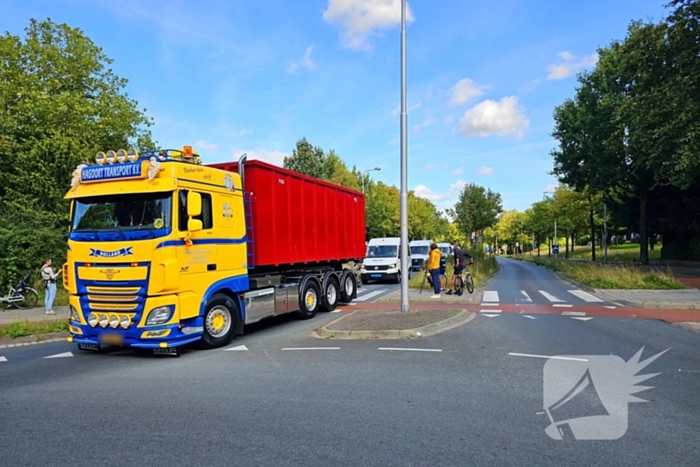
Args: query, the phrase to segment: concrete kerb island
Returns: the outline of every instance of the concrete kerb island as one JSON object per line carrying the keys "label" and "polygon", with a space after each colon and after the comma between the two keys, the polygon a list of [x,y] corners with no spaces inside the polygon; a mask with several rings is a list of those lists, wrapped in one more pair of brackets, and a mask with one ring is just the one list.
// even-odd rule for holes
{"label": "concrete kerb island", "polygon": [[[421,311],[426,315],[432,313],[438,314],[435,321],[421,326],[408,329],[368,329],[380,319],[390,317],[397,318],[406,323],[411,323],[411,312],[389,311],[372,311],[358,310],[340,318],[312,332],[312,336],[327,339],[396,339],[419,338],[436,334],[456,327],[472,320],[476,317],[476,313],[471,313],[463,309],[459,310]],[[399,328],[404,327],[398,325],[395,319],[393,324],[386,327]],[[448,313],[446,318],[444,312]],[[366,321],[363,326],[362,321]]]}

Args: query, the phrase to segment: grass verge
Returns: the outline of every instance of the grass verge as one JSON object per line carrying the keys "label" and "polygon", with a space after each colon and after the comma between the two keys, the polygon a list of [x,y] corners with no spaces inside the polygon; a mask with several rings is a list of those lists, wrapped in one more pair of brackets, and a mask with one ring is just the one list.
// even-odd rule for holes
{"label": "grass verge", "polygon": [[45,321],[43,322],[16,322],[4,326],[0,326],[0,338],[13,338],[57,332],[66,331],[68,330],[68,324],[63,321]]}
{"label": "grass verge", "polygon": [[[608,246],[608,260],[615,262],[623,262],[638,263],[640,260],[640,244],[612,245]],[[575,250],[569,252],[570,258],[582,258],[591,259],[591,248],[584,246],[577,246]],[[661,260],[661,244],[656,244],[654,250],[648,250],[650,260]],[[596,259],[603,259],[603,247],[598,245],[596,248]],[[564,255],[564,247],[560,245],[560,255]]]}
{"label": "grass verge", "polygon": [[[483,283],[485,279],[498,271],[498,264],[494,256],[487,257],[483,256],[474,259],[474,264],[468,267],[471,274],[477,287]],[[424,277],[425,271],[413,272],[409,285],[409,288],[420,289]],[[446,288],[450,289],[450,283],[454,269],[454,262],[452,257],[449,257],[446,266]],[[425,289],[431,289],[427,279],[422,287]]]}
{"label": "grass verge", "polygon": [[675,280],[670,270],[666,271],[652,271],[644,270],[632,265],[606,265],[589,262],[572,262],[565,259],[553,259],[542,257],[526,257],[524,259],[558,272],[571,279],[594,288],[603,289],[637,289],[662,290],[685,289],[686,287]]}

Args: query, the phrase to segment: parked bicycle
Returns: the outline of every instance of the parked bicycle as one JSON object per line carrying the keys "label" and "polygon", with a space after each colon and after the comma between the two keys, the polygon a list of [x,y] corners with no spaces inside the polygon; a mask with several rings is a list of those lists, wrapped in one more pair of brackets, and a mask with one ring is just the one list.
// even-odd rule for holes
{"label": "parked bicycle", "polygon": [[459,296],[463,294],[464,289],[466,288],[470,294],[474,292],[474,282],[470,272],[466,267],[455,277],[454,284],[455,294]]}
{"label": "parked bicycle", "polygon": [[38,302],[38,294],[36,290],[32,288],[30,283],[33,271],[30,270],[19,284],[11,285],[7,296],[0,296],[0,303],[20,309],[30,309],[36,306]]}

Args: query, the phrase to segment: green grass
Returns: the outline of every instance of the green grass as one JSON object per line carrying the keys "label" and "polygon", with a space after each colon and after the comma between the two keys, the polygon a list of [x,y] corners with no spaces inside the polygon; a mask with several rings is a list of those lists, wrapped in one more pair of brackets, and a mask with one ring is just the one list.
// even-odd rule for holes
{"label": "green grass", "polygon": [[64,321],[54,321],[32,322],[24,321],[26,322],[17,322],[4,326],[0,326],[0,338],[13,338],[57,332],[66,331],[68,330],[68,324]]}
{"label": "green grass", "polygon": [[[608,261],[638,263],[640,252],[640,245],[631,243],[622,245],[612,245],[608,246]],[[584,246],[577,246],[575,250],[569,252],[570,258],[580,258],[591,259],[591,248]],[[661,244],[656,244],[654,250],[649,250],[649,260],[661,260]],[[596,246],[596,259],[603,259],[603,250],[601,246]],[[560,256],[564,256],[564,246],[560,246]],[[548,251],[544,249],[544,255]]]}
{"label": "green grass", "polygon": [[[498,265],[494,256],[488,257],[475,258],[473,265],[467,266],[477,287],[484,282],[485,279],[498,271]],[[420,289],[424,277],[425,271],[413,272],[412,277],[409,283],[409,288]],[[449,257],[446,266],[446,288],[449,289],[454,268],[453,266],[454,262],[452,257]],[[427,280],[423,286],[424,289],[429,289],[431,288]]]}
{"label": "green grass", "polygon": [[544,257],[526,257],[524,259],[556,271],[573,280],[592,287],[602,289],[637,289],[664,290],[683,289],[687,287],[675,281],[670,271],[647,270],[631,265],[607,265],[589,262],[575,262],[560,258],[556,259]]}

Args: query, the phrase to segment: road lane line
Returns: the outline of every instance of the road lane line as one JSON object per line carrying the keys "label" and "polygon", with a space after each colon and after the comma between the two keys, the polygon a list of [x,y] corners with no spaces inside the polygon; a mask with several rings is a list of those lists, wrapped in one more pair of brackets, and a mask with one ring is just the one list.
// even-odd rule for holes
{"label": "road lane line", "polygon": [[609,309],[616,309],[616,306],[604,306],[604,308]]}
{"label": "road lane line", "polygon": [[557,307],[570,308],[574,306],[570,304],[569,304],[554,304],[553,307]]}
{"label": "road lane line", "polygon": [[497,317],[502,315],[498,314],[480,314],[480,316],[483,316],[491,318]]}
{"label": "road lane line", "polygon": [[532,300],[530,296],[528,295],[526,291],[522,290],[521,291],[520,290],[521,294],[524,298],[515,300],[518,301],[532,302]]}
{"label": "road lane line", "polygon": [[377,349],[379,350],[386,351],[408,351],[429,352],[442,352],[442,350],[440,349],[434,349],[412,348],[403,348],[381,347]]}
{"label": "road lane line", "polygon": [[484,310],[480,310],[480,313],[498,313],[500,314],[502,310],[488,309]]}
{"label": "road lane line", "polygon": [[249,349],[244,345],[239,345],[237,346],[224,349],[222,350],[224,351],[248,351]]}
{"label": "road lane line", "polygon": [[551,302],[562,302],[564,301],[551,294],[546,291],[542,290],[538,290],[538,292]]}
{"label": "road lane line", "polygon": [[367,293],[355,299],[354,301],[361,302],[367,301],[371,298],[381,294],[387,291],[387,289],[382,289],[380,290],[379,290]]}
{"label": "road lane line", "polygon": [[524,317],[530,319],[534,319],[532,320],[536,319],[536,317],[529,315],[521,315]]}
{"label": "road lane line", "polygon": [[560,360],[587,362],[589,360],[579,358],[567,357],[553,356],[549,356],[529,354],[514,353],[510,353],[507,355],[521,357],[540,358]]}
{"label": "road lane line", "polygon": [[58,358],[73,357],[74,355],[69,351],[70,352],[65,352],[49,356],[44,357],[45,359]]}
{"label": "road lane line", "polygon": [[499,302],[499,295],[497,291],[484,291],[483,293],[482,302]]}
{"label": "road lane line", "polygon": [[583,321],[587,321],[593,319],[592,317],[573,317],[573,316],[570,318],[577,320]]}
{"label": "road lane line", "polygon": [[499,303],[481,303],[480,306],[498,306],[501,304]]}
{"label": "road lane line", "polygon": [[280,350],[287,351],[308,350],[340,350],[340,347],[301,347],[299,348],[283,348]]}
{"label": "road lane line", "polygon": [[6,357],[2,356],[0,356],[0,362],[7,362],[7,361]]}
{"label": "road lane line", "polygon": [[584,312],[568,311],[560,313],[563,316],[586,316],[586,313]]}
{"label": "road lane line", "polygon": [[605,301],[591,294],[581,290],[568,290],[568,292],[577,297],[587,302],[596,302],[601,303]]}

